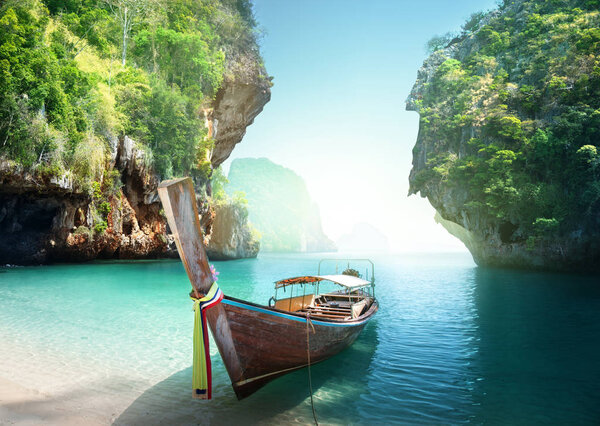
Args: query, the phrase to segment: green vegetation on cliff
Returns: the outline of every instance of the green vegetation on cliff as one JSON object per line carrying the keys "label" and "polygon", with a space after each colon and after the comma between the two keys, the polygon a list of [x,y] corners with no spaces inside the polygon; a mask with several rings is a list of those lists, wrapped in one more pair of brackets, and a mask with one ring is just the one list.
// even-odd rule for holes
{"label": "green vegetation on cliff", "polygon": [[226,206],[237,211],[240,219],[239,220],[245,224],[252,235],[252,238],[257,241],[260,240],[260,234],[248,220],[248,201],[244,192],[240,191],[235,191],[228,194],[226,189],[229,184],[229,181],[223,173],[222,168],[219,167],[213,171],[211,178],[212,195],[210,198],[210,204],[216,208],[222,208]]}
{"label": "green vegetation on cliff", "polygon": [[228,177],[228,183],[224,184],[227,193],[235,199],[243,199],[247,197],[249,216],[251,222],[261,234],[261,250],[266,251],[296,252],[303,251],[334,251],[336,245],[323,234],[318,207],[311,199],[303,179],[291,170],[276,164],[265,158],[245,158],[234,160],[231,164]]}
{"label": "green vegetation on cliff", "polygon": [[206,139],[203,108],[208,107],[221,83],[245,54],[258,56],[254,29],[255,25],[249,0],[7,0],[0,4],[0,155],[44,177],[70,175],[77,186],[91,189],[91,183],[100,179],[107,164],[111,140],[124,135],[130,136],[143,148],[161,176],[194,175],[206,178],[210,175],[209,155],[212,142]]}
{"label": "green vegetation on cliff", "polygon": [[[505,0],[498,10],[485,14],[476,14],[464,25],[462,34],[442,44],[437,38],[428,45],[435,51],[428,61],[435,62],[436,70],[411,98],[421,117],[421,147],[415,147],[415,169],[411,178],[411,192],[432,196],[459,188],[465,193],[460,209],[468,214],[488,218],[489,222],[504,224],[503,236],[525,240],[532,246],[541,238],[550,238],[584,229],[598,229],[600,218],[600,3],[596,0],[541,1],[523,0],[515,1]],[[510,236],[517,227],[520,235]]]}
{"label": "green vegetation on cliff", "polygon": [[221,260],[256,257],[260,249],[260,234],[249,221],[248,202],[243,192],[237,192],[232,195],[226,194],[225,187],[229,183],[220,167],[213,171],[211,179],[212,192],[211,205],[214,210],[214,220],[211,226],[211,238],[207,248],[209,257],[213,260]]}

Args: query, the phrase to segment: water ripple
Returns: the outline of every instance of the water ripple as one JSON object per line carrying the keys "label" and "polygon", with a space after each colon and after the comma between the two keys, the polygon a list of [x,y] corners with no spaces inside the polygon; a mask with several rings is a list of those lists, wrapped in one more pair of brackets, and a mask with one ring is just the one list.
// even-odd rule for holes
{"label": "water ripple", "polygon": [[[600,285],[588,277],[477,269],[464,255],[390,257],[377,259],[377,292],[381,310],[350,349],[312,368],[317,412],[322,424],[558,423],[597,424],[600,414],[597,397],[600,390]],[[206,403],[190,400],[192,315],[186,275],[178,261],[154,262],[98,262],[94,264],[2,269],[0,277],[0,374],[23,385],[53,392],[94,383],[104,395],[130,395],[130,405],[117,420],[117,424],[229,424],[233,422],[270,424],[293,423],[306,424],[312,421],[305,369],[276,380],[246,400],[237,402],[213,341],[214,400]],[[271,294],[273,280],[314,270],[316,256],[264,256],[252,261],[216,262],[224,292],[264,304]],[[44,297],[31,297],[43,290]]]}

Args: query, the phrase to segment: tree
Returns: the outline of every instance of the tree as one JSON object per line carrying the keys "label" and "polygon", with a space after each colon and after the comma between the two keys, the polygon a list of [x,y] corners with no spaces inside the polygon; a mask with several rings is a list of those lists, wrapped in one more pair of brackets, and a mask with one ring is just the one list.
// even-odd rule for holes
{"label": "tree", "polygon": [[223,173],[222,168],[219,166],[218,168],[214,169],[211,178],[212,196],[215,201],[221,201],[226,199],[227,195],[225,189],[226,186],[229,182],[227,178]]}
{"label": "tree", "polygon": [[142,18],[152,11],[156,5],[155,0],[104,0],[109,6],[112,12],[122,27],[122,67],[126,64],[127,45],[132,29],[138,18]]}
{"label": "tree", "polygon": [[456,37],[455,33],[448,32],[442,36],[437,35],[430,39],[426,44],[426,49],[428,53],[433,53],[439,50],[446,48],[451,41]]}

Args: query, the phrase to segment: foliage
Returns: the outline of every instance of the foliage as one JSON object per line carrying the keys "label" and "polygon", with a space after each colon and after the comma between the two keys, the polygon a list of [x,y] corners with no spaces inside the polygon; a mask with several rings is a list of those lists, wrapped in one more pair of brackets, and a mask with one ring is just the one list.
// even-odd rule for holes
{"label": "foliage", "polygon": [[[44,34],[50,20],[47,9],[37,1],[5,1],[0,8],[0,142],[0,155],[5,155],[28,168],[43,161],[44,155],[58,148],[64,149],[61,139],[65,134],[67,139],[67,157],[82,138],[86,127],[86,119],[85,112],[81,104],[91,84],[89,78],[78,70],[73,60],[56,54],[57,40],[45,40]],[[48,126],[30,126],[35,121],[48,123]]]}
{"label": "foliage", "polygon": [[411,181],[412,190],[427,193],[432,186],[441,186],[446,189],[467,189],[464,210],[475,212],[498,224],[515,224],[521,227],[521,236],[530,247],[545,236],[571,232],[584,224],[596,225],[600,208],[600,177],[598,173],[600,137],[600,15],[596,2],[578,0],[541,2],[522,0],[503,2],[498,12],[475,14],[463,27],[463,33],[456,38],[471,46],[460,58],[448,56],[425,85],[417,104],[421,117],[421,136],[427,143],[427,163]]}
{"label": "foliage", "polygon": [[145,17],[153,11],[154,7],[159,6],[152,0],[104,0],[121,28],[122,34],[121,57],[122,55],[122,66],[126,65],[127,48],[132,29],[137,24],[139,24],[140,18]]}
{"label": "foliage", "polygon": [[100,220],[102,221],[98,221],[94,226],[94,229],[95,233],[100,234],[104,233],[107,228],[107,224],[105,220]]}
{"label": "foliage", "polygon": [[450,32],[440,36],[437,35],[431,38],[426,44],[426,50],[430,53],[432,53],[445,48],[451,41],[456,35]]}
{"label": "foliage", "polygon": [[54,174],[73,173],[75,183],[85,190],[101,178],[108,165],[109,141],[127,134],[149,153],[155,168],[163,177],[191,175],[207,180],[211,175],[210,154],[212,141],[205,141],[206,132],[202,111],[203,106],[214,97],[222,82],[227,68],[243,54],[257,55],[255,25],[250,2],[246,0],[6,0],[0,4],[0,154],[37,173]]}
{"label": "foliage", "polygon": [[110,195],[109,194],[114,177],[112,176],[103,182],[99,181],[94,181],[91,186],[91,196],[92,202],[90,205],[90,209],[94,222],[94,232],[101,235],[108,227],[108,217],[112,209],[110,202],[108,200]]}
{"label": "foliage", "polygon": [[222,51],[213,51],[209,44],[216,36],[208,32],[181,33],[172,29],[159,27],[151,30],[147,29],[140,31],[136,36],[134,54],[145,63],[152,64],[152,69],[157,71],[169,86],[177,86],[192,98],[201,99],[204,93],[212,95],[220,85],[223,75],[224,55]]}
{"label": "foliage", "polygon": [[197,114],[196,105],[189,97],[185,96],[177,86],[169,86],[160,80],[151,84],[137,83],[122,87],[116,95],[121,109],[130,112],[124,125],[126,133],[132,136],[135,140],[144,141],[151,147],[157,171],[164,177],[168,178],[178,175],[190,175],[196,167],[196,162],[200,151],[204,152],[202,142],[204,135],[204,126],[203,121]]}
{"label": "foliage", "polygon": [[214,201],[219,201],[227,199],[227,195],[225,191],[225,187],[229,182],[227,178],[224,174],[221,167],[219,167],[213,171],[211,178],[212,197]]}
{"label": "foliage", "polygon": [[350,268],[346,268],[342,273],[343,275],[347,275],[352,276],[359,278],[361,277],[360,273],[356,269]]}

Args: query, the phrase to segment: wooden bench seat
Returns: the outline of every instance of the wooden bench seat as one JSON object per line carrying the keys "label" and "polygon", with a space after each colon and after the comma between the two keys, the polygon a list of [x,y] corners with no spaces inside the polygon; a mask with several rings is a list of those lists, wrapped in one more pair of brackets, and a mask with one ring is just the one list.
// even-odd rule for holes
{"label": "wooden bench seat", "polygon": [[307,307],[303,309],[305,310],[318,311],[341,314],[350,313],[351,311],[350,309],[346,310],[343,310],[329,309],[325,307]]}
{"label": "wooden bench seat", "polygon": [[332,307],[325,305],[317,305],[315,308],[325,309],[333,311],[345,312],[349,312],[351,311],[351,307]]}
{"label": "wooden bench seat", "polygon": [[310,312],[312,314],[322,314],[336,316],[345,317],[351,315],[351,313],[350,312],[346,313],[336,312],[324,311],[318,310],[314,310],[310,309],[312,310],[306,310],[306,312]]}
{"label": "wooden bench seat", "polygon": [[322,313],[310,312],[311,316],[311,318],[323,318],[340,320],[347,319],[351,319],[351,316],[346,316],[334,315],[326,314]]}
{"label": "wooden bench seat", "polygon": [[302,312],[310,313],[311,317],[319,317],[333,319],[351,319],[351,311],[346,312],[342,312],[332,311],[325,309],[321,309],[314,307],[308,307],[299,311]]}

